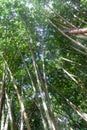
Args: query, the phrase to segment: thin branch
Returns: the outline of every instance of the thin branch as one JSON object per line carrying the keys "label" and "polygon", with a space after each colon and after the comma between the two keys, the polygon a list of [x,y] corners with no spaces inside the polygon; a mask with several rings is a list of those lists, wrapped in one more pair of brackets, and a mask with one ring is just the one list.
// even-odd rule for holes
{"label": "thin branch", "polygon": [[78,85],[82,90],[83,88],[78,82],[72,75],[73,74],[71,74],[66,70],[63,68],[62,67],[63,72],[67,74],[72,80],[73,81],[74,81],[76,85]]}
{"label": "thin branch", "polygon": [[45,112],[48,123],[50,130],[56,130],[55,126],[49,114],[49,111],[47,107],[45,98],[43,94],[42,85],[43,87],[41,76],[39,72],[38,66],[36,62],[34,54],[32,48],[32,44],[31,43],[32,39],[30,39],[29,47],[31,54],[34,68],[37,81],[40,93],[42,101],[43,109],[44,107],[44,112]]}
{"label": "thin branch", "polygon": [[17,46],[17,48],[23,62],[27,72],[31,82],[33,89],[34,93],[36,93],[36,88],[34,83],[29,69],[23,57],[21,52]]}
{"label": "thin branch", "polygon": [[[29,77],[33,88],[34,93],[36,94],[36,87],[32,78],[32,76],[28,67],[23,57],[21,52],[20,51],[18,47],[18,50],[21,56],[21,58],[24,64]],[[38,100],[37,97],[35,97],[37,101],[38,105],[39,103],[39,108],[42,120],[44,129],[47,130],[47,125],[43,115],[41,114],[43,113],[41,107],[41,105]]]}
{"label": "thin branch", "polygon": [[58,13],[48,5],[48,7],[52,10],[54,14],[60,18],[72,28],[77,29],[77,27],[68,21]]}
{"label": "thin branch", "polygon": [[81,51],[81,50],[76,48],[72,46],[71,46],[74,50],[86,57],[87,57],[87,53],[83,51]]}
{"label": "thin branch", "polygon": [[86,65],[82,65],[82,64],[71,60],[63,57],[61,57],[61,59],[72,64],[73,64],[83,67],[87,67]]}
{"label": "thin branch", "polygon": [[2,54],[2,57],[6,66],[8,71],[10,75],[10,77],[12,81],[17,94],[20,105],[23,112],[24,118],[26,124],[27,130],[31,130],[28,117],[26,112],[25,109],[22,97],[21,98],[20,94],[18,90],[18,87],[16,85],[15,80],[9,67],[6,61],[3,56]]}
{"label": "thin branch", "polygon": [[84,113],[79,110],[70,100],[63,96],[64,95],[59,92],[58,92],[57,88],[56,90],[59,96],[63,98],[66,103],[72,108],[75,113],[77,113],[77,115],[79,115],[86,123],[87,121],[87,117],[84,116]]}
{"label": "thin branch", "polygon": [[71,107],[83,120],[87,122],[87,117],[85,117],[83,113],[79,111],[77,107],[71,102],[67,99],[65,97],[66,102],[70,105],[68,106],[72,106]]}
{"label": "thin branch", "polygon": [[76,41],[66,34],[60,29],[52,22],[49,20],[49,21],[52,25],[53,27],[57,29],[60,33],[71,41],[76,45],[81,48],[85,50],[86,52],[87,50],[87,48],[79,42]]}
{"label": "thin branch", "polygon": [[48,107],[49,113],[55,125],[56,129],[57,130],[58,129],[58,125],[53,113],[51,106],[50,98],[49,95],[47,82],[46,77],[45,64],[44,57],[45,53],[45,49],[42,45],[42,65],[43,75],[44,85],[44,89],[46,96],[46,100],[48,103]]}

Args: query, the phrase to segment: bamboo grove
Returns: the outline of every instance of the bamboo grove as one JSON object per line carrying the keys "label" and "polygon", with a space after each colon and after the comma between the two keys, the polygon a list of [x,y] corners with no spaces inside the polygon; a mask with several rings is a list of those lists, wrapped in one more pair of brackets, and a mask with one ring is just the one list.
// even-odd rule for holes
{"label": "bamboo grove", "polygon": [[87,1],[85,0],[76,1],[70,0],[47,0],[43,1],[37,0],[1,0],[0,3],[0,66],[0,130],[78,130],[86,130],[87,128],[87,78]]}

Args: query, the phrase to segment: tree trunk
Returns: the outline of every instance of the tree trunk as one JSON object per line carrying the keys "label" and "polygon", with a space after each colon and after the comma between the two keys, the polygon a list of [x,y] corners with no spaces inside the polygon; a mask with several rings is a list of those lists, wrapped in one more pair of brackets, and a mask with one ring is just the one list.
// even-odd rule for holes
{"label": "tree trunk", "polygon": [[78,34],[76,35],[80,34],[84,34],[87,33],[87,28],[83,28],[85,29],[72,29],[66,30],[63,32],[70,34],[76,34],[74,35]]}

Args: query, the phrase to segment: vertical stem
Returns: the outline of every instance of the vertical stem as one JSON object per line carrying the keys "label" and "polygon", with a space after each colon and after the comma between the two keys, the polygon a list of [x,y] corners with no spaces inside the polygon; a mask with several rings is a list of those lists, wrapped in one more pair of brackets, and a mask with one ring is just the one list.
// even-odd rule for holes
{"label": "vertical stem", "polygon": [[[20,130],[23,130],[24,125],[23,122],[24,118],[23,117],[23,111],[21,107],[21,118],[20,116],[21,120],[20,125]],[[21,95],[23,98],[23,87],[21,87]],[[24,77],[23,76],[23,72],[21,70],[22,76],[22,84],[23,86],[23,81]]]}
{"label": "vertical stem", "polygon": [[11,71],[6,61],[3,56],[2,57],[4,60],[4,62],[10,75],[10,77],[13,83],[14,88],[17,94],[20,105],[23,113],[24,119],[26,124],[27,130],[31,130],[28,117],[26,112],[25,109],[22,97],[21,97],[17,87],[15,83],[15,81]]}
{"label": "vertical stem", "polygon": [[6,67],[4,63],[3,64],[3,74],[2,83],[2,87],[0,91],[0,120],[2,115],[2,111],[5,101],[5,68],[6,70],[5,66]]}
{"label": "vertical stem", "polygon": [[21,109],[21,121],[20,130],[23,130],[23,113]]}
{"label": "vertical stem", "polygon": [[6,97],[7,101],[8,111],[10,122],[11,130],[14,130],[13,123],[13,121],[11,109],[11,101],[8,97],[7,93],[6,92]]}
{"label": "vertical stem", "polygon": [[5,119],[4,112],[4,108],[2,111],[1,123],[1,130],[4,130],[4,117]]}
{"label": "vertical stem", "polygon": [[49,113],[53,122],[52,122],[55,126],[56,130],[58,130],[58,124],[54,116],[53,112],[51,108],[51,104],[49,95],[48,91],[48,87],[46,79],[45,66],[44,58],[45,52],[44,48],[42,46],[42,63],[43,73],[44,85],[44,89],[46,96],[46,100],[48,103],[48,107]]}
{"label": "vertical stem", "polygon": [[38,66],[37,66],[35,58],[32,50],[31,43],[29,45],[31,46],[29,46],[32,58],[33,64],[35,71],[37,81],[40,93],[42,101],[43,109],[44,107],[44,112],[45,112],[48,123],[50,130],[56,130],[51,118],[50,117],[48,109],[46,103],[45,98],[43,94],[42,85],[43,87],[42,82],[39,71]]}
{"label": "vertical stem", "polygon": [[37,106],[40,112],[43,125],[44,129],[44,130],[48,130],[46,119],[45,120],[44,114],[42,110],[41,106],[37,99],[36,98],[35,103]]}
{"label": "vertical stem", "polygon": [[9,113],[8,111],[6,118],[5,125],[4,126],[4,130],[8,130],[8,125],[9,117]]}
{"label": "vertical stem", "polygon": [[[33,89],[34,93],[36,94],[36,87],[32,78],[29,68],[28,68],[26,63],[20,51],[19,50],[18,48],[18,50],[19,52],[21,56],[22,60],[23,61],[27,72],[31,82]],[[37,98],[36,96],[36,98],[38,105],[36,104],[38,107],[38,108],[40,111],[41,116],[44,129],[45,130],[47,130],[47,124],[44,118],[43,113],[41,107],[41,106]]]}

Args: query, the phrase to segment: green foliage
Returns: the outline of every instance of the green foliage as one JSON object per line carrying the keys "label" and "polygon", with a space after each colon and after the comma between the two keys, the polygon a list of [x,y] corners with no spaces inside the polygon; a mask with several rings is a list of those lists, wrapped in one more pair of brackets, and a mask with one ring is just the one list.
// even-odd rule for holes
{"label": "green foliage", "polygon": [[[20,93],[24,100],[24,104],[29,117],[32,130],[43,130],[41,115],[39,109],[35,103],[34,94],[31,81],[27,72],[23,61],[21,55],[22,53],[23,58],[29,69],[33,80],[36,87],[36,91],[38,102],[42,105],[36,78],[31,53],[29,47],[31,44],[39,70],[42,80],[43,78],[43,68],[42,55],[44,49],[44,61],[45,67],[46,77],[48,88],[48,92],[50,96],[51,106],[53,110],[54,114],[57,119],[59,118],[64,122],[60,126],[60,130],[66,127],[64,130],[69,128],[83,130],[87,130],[87,124],[67,103],[65,98],[70,100],[78,109],[84,113],[87,113],[87,103],[86,96],[87,88],[86,90],[87,78],[87,71],[86,66],[87,62],[86,57],[87,59],[87,51],[85,51],[79,47],[73,44],[70,40],[65,37],[56,29],[53,26],[49,21],[53,23],[59,28],[64,31],[66,29],[71,29],[72,27],[65,22],[68,21],[73,24],[78,28],[82,27],[82,28],[87,26],[87,22],[86,15],[87,11],[86,9],[87,3],[85,0],[81,0],[80,2],[60,0],[49,1],[47,0],[43,2],[38,0],[30,1],[25,0],[20,1],[18,0],[14,0],[14,2],[5,0],[1,0],[0,5],[0,52],[3,53],[5,59],[8,63],[9,67],[12,72],[14,77]],[[18,100],[17,95],[13,87],[13,84],[6,69],[6,91],[11,99],[12,96],[12,110],[13,116],[15,123],[20,130],[20,106]],[[83,88],[82,90],[67,74],[63,72],[63,68],[67,70],[76,80]],[[87,46],[86,40],[77,38],[75,35],[71,35],[70,37],[86,46]],[[2,81],[3,69],[3,60],[0,56],[0,81]],[[60,14],[60,15],[67,20],[65,21],[56,14]],[[27,129],[24,122],[24,129]],[[49,8],[48,5],[52,6],[52,9]],[[25,85],[29,88],[24,88]],[[46,103],[48,106],[47,100]],[[85,53],[86,55],[82,54]],[[32,41],[29,40],[32,39]],[[66,119],[66,121],[63,120]]]}

